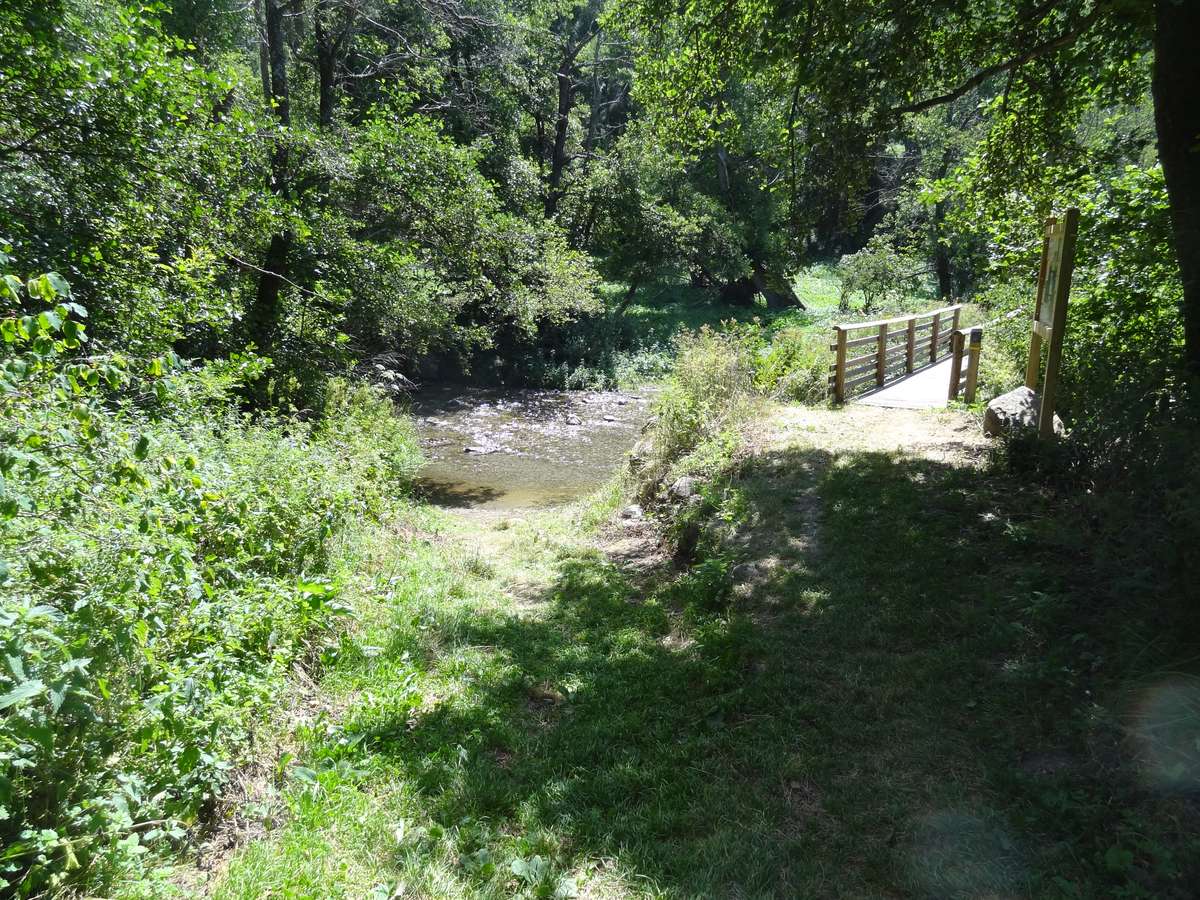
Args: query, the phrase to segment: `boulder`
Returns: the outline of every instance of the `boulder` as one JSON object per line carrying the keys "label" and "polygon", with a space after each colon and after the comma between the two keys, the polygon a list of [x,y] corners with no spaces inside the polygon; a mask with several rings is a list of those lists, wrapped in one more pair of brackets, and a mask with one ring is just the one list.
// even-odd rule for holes
{"label": "boulder", "polygon": [[630,469],[635,472],[640,471],[645,466],[647,461],[653,452],[654,447],[652,441],[648,439],[642,439],[637,442],[630,452],[629,461]]}
{"label": "boulder", "polygon": [[565,420],[565,423],[569,426],[578,426],[582,425],[582,420],[578,416],[572,415],[568,415]]}
{"label": "boulder", "polygon": [[689,476],[685,476],[677,479],[668,489],[668,495],[675,500],[685,500],[693,496],[698,492],[699,484],[696,478]]}
{"label": "boulder", "polygon": [[621,510],[620,517],[629,520],[639,520],[643,518],[644,514],[643,508],[637,504],[630,504]]}
{"label": "boulder", "polygon": [[[993,436],[1005,436],[1026,431],[1035,431],[1038,427],[1040,404],[1040,395],[1028,387],[1022,386],[997,397],[989,402],[985,411],[983,427],[985,434]],[[1062,435],[1065,429],[1061,419],[1055,414],[1053,425],[1055,435]]]}

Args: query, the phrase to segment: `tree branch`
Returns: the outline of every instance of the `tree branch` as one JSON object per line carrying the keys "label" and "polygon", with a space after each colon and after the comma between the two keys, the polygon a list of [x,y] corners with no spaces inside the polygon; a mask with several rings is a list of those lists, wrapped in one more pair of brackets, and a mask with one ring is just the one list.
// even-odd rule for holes
{"label": "tree branch", "polygon": [[1079,21],[1076,27],[1004,62],[995,64],[980,70],[974,75],[950,91],[907,105],[893,108],[890,112],[894,115],[918,113],[957,100],[995,75],[1012,70],[1032,60],[1071,45],[1089,29],[1101,16],[1101,7],[1097,6]]}

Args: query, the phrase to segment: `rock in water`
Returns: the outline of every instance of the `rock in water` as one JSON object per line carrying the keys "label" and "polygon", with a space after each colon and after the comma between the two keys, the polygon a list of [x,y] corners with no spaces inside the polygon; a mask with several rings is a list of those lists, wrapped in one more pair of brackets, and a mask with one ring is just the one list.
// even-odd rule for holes
{"label": "rock in water", "polygon": [[500,447],[494,446],[478,445],[464,446],[464,452],[484,455],[494,453],[498,451]]}
{"label": "rock in water", "polygon": [[[993,436],[1005,436],[1024,431],[1037,431],[1040,406],[1040,395],[1026,386],[1022,386],[995,398],[988,403],[984,417],[983,429],[986,434]],[[1055,414],[1053,425],[1055,435],[1062,435],[1065,429],[1061,419]]]}

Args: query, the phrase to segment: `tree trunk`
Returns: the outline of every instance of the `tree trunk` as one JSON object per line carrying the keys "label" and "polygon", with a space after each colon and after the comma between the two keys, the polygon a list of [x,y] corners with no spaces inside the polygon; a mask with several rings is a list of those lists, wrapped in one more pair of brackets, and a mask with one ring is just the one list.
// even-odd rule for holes
{"label": "tree trunk", "polygon": [[[948,249],[944,243],[945,233],[944,224],[946,216],[947,201],[943,198],[935,203],[933,214],[934,264],[938,286],[939,298],[944,301],[949,299],[953,293],[952,273]],[[939,166],[934,175],[936,181],[944,180],[949,168],[951,151],[948,147],[944,152]]]}
{"label": "tree trunk", "polygon": [[940,200],[935,203],[933,218],[934,256],[934,264],[938,287],[938,292],[940,300],[949,300],[953,293],[953,284],[951,264],[948,250],[944,241],[944,223],[947,204],[945,200]]}
{"label": "tree trunk", "polygon": [[270,92],[266,99],[274,104],[275,111],[281,123],[286,126],[290,124],[289,94],[287,80],[287,53],[283,30],[283,13],[278,0],[264,0],[266,27],[266,47],[269,65],[269,84]]}
{"label": "tree trunk", "polygon": [[1157,0],[1154,45],[1153,93],[1159,156],[1162,164],[1169,199],[1175,249],[1182,276],[1185,343],[1185,365],[1196,382],[1200,384],[1200,107],[1195,92],[1200,80],[1200,4],[1190,0]]}
{"label": "tree trunk", "polygon": [[317,63],[318,87],[318,123],[321,128],[328,128],[332,123],[336,100],[336,64],[338,45],[338,40],[327,31],[324,14],[329,0],[318,0],[314,8],[314,34]]}
{"label": "tree trunk", "polygon": [[554,141],[551,157],[547,194],[545,200],[545,218],[551,218],[556,214],[559,200],[561,199],[561,183],[566,164],[566,144],[569,128],[569,116],[574,99],[573,58],[569,61],[565,60],[557,73],[557,83],[558,99]]}
{"label": "tree trunk", "polygon": [[254,0],[254,16],[256,29],[258,33],[259,69],[264,99],[269,100],[271,93],[270,66],[265,22],[262,7],[263,0]]}
{"label": "tree trunk", "polygon": [[721,191],[727,202],[731,189],[731,181],[729,169],[730,168],[728,154],[725,148],[722,144],[718,143],[715,150],[716,155],[718,182]]}
{"label": "tree trunk", "polygon": [[[274,348],[280,315],[280,295],[287,278],[288,261],[292,240],[291,231],[283,230],[272,235],[261,272],[255,298],[247,314],[247,332],[261,354],[269,355]],[[272,105],[282,126],[290,125],[290,114],[282,11],[277,0],[263,0],[266,20],[266,43],[269,62],[269,91],[266,98]],[[285,137],[278,139],[271,160],[271,190],[276,196],[286,198],[289,192],[288,179],[289,152]]]}
{"label": "tree trunk", "polygon": [[561,182],[567,165],[566,145],[569,132],[569,119],[576,92],[576,61],[579,54],[598,33],[592,26],[576,43],[568,43],[556,75],[558,97],[554,144],[552,150],[551,165],[545,202],[545,217],[550,218],[555,215],[562,196]]}
{"label": "tree trunk", "polygon": [[634,276],[631,280],[627,290],[615,310],[615,315],[620,315],[624,313],[633,300],[637,290],[641,282],[640,276]]}

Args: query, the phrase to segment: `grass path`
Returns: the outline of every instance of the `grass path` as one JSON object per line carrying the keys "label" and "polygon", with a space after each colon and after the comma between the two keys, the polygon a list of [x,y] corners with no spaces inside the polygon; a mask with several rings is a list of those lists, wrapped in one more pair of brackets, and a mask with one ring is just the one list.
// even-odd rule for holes
{"label": "grass path", "polygon": [[[722,549],[685,572],[671,571],[644,531],[613,525],[591,533],[571,510],[512,517],[432,515],[378,532],[365,543],[352,593],[357,619],[321,684],[322,703],[293,736],[298,764],[279,766],[280,825],[235,853],[204,888],[215,897],[854,897],[1187,896],[1195,840],[1171,831],[1191,814],[1184,799],[1142,796],[1104,717],[1109,698],[1097,696],[1148,662],[1127,658],[1069,617],[1068,601],[1094,579],[1068,538],[1048,538],[1041,497],[1016,481],[983,472],[977,424],[965,415],[857,408],[836,412],[777,409],[754,440],[754,450],[729,480],[711,488],[721,511],[710,524]],[[1064,628],[1082,629],[1074,643],[1054,639]],[[1104,671],[1088,667],[1088,654],[1104,656]]]}

